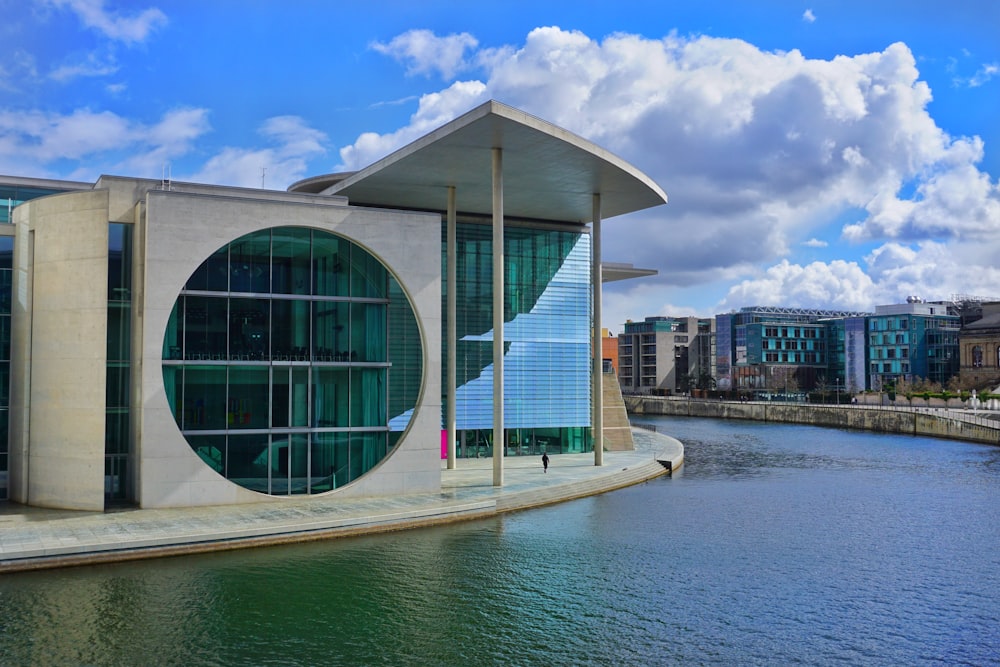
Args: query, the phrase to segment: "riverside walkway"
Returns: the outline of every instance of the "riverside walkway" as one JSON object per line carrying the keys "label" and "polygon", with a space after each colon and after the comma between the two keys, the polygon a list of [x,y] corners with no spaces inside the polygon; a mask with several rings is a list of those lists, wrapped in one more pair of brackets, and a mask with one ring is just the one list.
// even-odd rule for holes
{"label": "riverside walkway", "polygon": [[390,531],[489,516],[598,494],[652,479],[682,465],[683,445],[671,437],[634,428],[635,451],[604,453],[604,466],[594,466],[594,453],[551,456],[548,474],[543,472],[539,456],[506,457],[504,461],[504,487],[492,487],[492,459],[459,459],[455,470],[442,469],[442,492],[381,498],[297,497],[257,504],[165,509],[135,509],[98,513],[40,509],[13,504],[0,505],[0,573],[205,552]]}

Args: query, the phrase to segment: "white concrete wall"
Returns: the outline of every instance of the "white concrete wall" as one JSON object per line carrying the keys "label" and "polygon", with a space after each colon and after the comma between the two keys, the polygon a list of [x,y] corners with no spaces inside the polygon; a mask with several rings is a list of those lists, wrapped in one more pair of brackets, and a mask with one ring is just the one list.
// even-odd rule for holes
{"label": "white concrete wall", "polygon": [[270,227],[291,225],[311,227],[340,234],[363,246],[390,268],[408,295],[421,328],[424,358],[422,393],[407,432],[391,455],[363,478],[330,494],[376,496],[440,490],[441,360],[441,315],[440,216],[351,208],[334,199],[293,195],[269,202],[256,193],[217,189],[197,188],[197,192],[182,192],[180,185],[176,191],[150,191],[147,196],[146,215],[135,236],[142,241],[135,253],[142,279],[136,287],[135,318],[137,322],[141,404],[132,407],[139,426],[137,448],[139,483],[137,498],[141,507],[158,507],[281,501],[285,499],[251,492],[221,477],[196,455],[178,429],[166,399],[162,373],[162,343],[171,310],[188,277],[215,250],[248,233]]}
{"label": "white concrete wall", "polygon": [[11,395],[11,498],[34,506],[101,511],[104,506],[104,457],[107,307],[108,192],[100,190],[45,197],[23,205],[16,210],[17,240],[15,250]]}

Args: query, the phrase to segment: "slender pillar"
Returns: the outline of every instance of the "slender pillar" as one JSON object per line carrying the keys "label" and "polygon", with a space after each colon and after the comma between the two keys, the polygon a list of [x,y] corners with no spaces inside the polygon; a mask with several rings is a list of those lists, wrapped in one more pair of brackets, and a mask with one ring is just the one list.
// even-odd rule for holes
{"label": "slender pillar", "polygon": [[595,466],[603,466],[603,368],[602,331],[602,280],[601,255],[601,199],[599,193],[594,193],[592,201],[593,210],[592,245],[593,307],[593,379],[592,383],[593,393],[593,423],[594,461]]}
{"label": "slender pillar", "polygon": [[446,313],[447,321],[446,344],[447,353],[446,388],[447,407],[446,412],[447,466],[449,470],[456,468],[456,357],[457,338],[456,255],[457,236],[456,225],[456,190],[454,186],[448,186],[446,233],[446,259],[447,265],[446,288],[447,296]]}
{"label": "slender pillar", "polygon": [[503,362],[504,340],[504,250],[503,205],[502,148],[492,148],[492,217],[493,233],[492,238],[493,268],[493,373],[493,486],[503,486],[503,459],[505,446],[504,429],[504,371]]}

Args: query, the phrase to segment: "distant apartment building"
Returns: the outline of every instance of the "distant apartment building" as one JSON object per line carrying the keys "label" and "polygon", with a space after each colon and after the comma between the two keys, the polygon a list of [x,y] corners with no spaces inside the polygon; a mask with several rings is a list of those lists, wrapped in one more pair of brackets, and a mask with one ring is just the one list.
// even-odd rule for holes
{"label": "distant apartment building", "polygon": [[653,316],[641,322],[626,322],[624,332],[618,336],[618,364],[619,382],[624,393],[684,393],[695,387],[707,388],[715,382],[712,376],[712,360],[714,356],[714,321],[710,318]]}
{"label": "distant apartment building", "polygon": [[911,298],[907,303],[876,307],[876,314],[868,319],[869,349],[869,388],[877,390],[903,380],[910,382],[920,379],[946,384],[959,370],[959,354],[958,337],[960,326],[960,317],[948,314],[946,305],[927,303]]}

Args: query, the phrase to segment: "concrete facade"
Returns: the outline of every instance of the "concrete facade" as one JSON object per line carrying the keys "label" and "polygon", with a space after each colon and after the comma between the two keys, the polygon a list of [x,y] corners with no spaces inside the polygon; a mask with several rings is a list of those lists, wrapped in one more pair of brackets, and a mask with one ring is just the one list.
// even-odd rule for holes
{"label": "concrete facade", "polygon": [[618,338],[618,371],[621,390],[626,393],[684,393],[712,376],[712,365],[714,334],[714,320],[692,317],[670,317],[656,316],[647,318],[642,322],[627,322],[623,331]]}
{"label": "concrete facade", "polygon": [[[146,199],[146,212],[141,224],[143,260],[135,266],[143,275],[138,284],[148,286],[140,297],[143,334],[139,341],[143,359],[154,360],[142,366],[141,433],[136,434],[142,480],[138,495],[142,507],[153,507],[258,502],[272,499],[238,487],[205,466],[180,434],[164,395],[162,372],[158,361],[162,356],[162,335],[178,292],[204,257],[207,248],[223,246],[227,240],[272,226],[275,220],[294,220],[296,225],[332,231],[362,244],[391,269],[407,292],[422,327],[424,363],[423,392],[409,430],[419,437],[404,436],[396,452],[370,474],[342,491],[344,495],[389,495],[432,490],[440,487],[439,445],[425,434],[439,431],[441,359],[439,346],[429,343],[440,339],[440,297],[441,289],[440,240],[428,230],[438,231],[439,217],[425,214],[358,209],[347,206],[343,200],[283,194],[278,201],[255,199],[251,190],[237,198],[196,192],[149,190]],[[211,228],[211,240],[206,242],[199,230]]]}
{"label": "concrete facade", "polygon": [[390,268],[405,290],[420,323],[423,355],[423,389],[408,431],[394,453],[369,474],[340,493],[353,496],[391,495],[440,489],[439,447],[435,436],[440,427],[440,347],[429,342],[439,340],[441,279],[438,215],[352,208],[343,199],[191,185],[161,191],[159,182],[104,177],[91,192],[65,194],[30,202],[16,210],[17,238],[12,356],[20,361],[12,368],[12,500],[36,506],[94,510],[104,509],[104,450],[107,317],[108,221],[135,224],[132,327],[134,384],[132,389],[134,458],[138,468],[133,495],[140,507],[172,507],[274,501],[272,497],[244,489],[206,467],[181,434],[165,397],[162,366],[163,334],[175,302],[186,281],[209,253],[242,235],[274,226],[275,221],[335,232],[362,245]]}
{"label": "concrete facade", "polygon": [[25,504],[76,509],[102,509],[104,505],[104,459],[105,397],[104,390],[106,368],[108,191],[63,194],[30,202],[14,210],[16,229],[12,345],[10,454],[11,464],[11,498]]}

